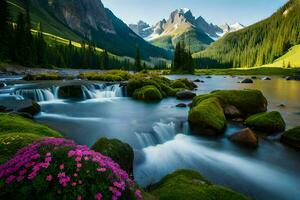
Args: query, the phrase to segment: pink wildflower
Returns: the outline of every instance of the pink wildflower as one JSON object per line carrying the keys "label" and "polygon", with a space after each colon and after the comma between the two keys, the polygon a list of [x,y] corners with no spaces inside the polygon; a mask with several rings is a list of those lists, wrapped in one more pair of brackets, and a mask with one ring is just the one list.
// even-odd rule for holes
{"label": "pink wildflower", "polygon": [[47,175],[46,178],[47,181],[51,181],[52,179],[52,175]]}
{"label": "pink wildflower", "polygon": [[98,192],[98,193],[95,194],[95,200],[101,200],[102,198],[102,194]]}

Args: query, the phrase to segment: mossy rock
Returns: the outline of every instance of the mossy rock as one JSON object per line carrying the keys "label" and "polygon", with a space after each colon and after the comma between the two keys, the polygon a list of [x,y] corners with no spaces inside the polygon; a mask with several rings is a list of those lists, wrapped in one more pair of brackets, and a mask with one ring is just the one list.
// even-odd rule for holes
{"label": "mossy rock", "polygon": [[13,115],[7,114],[2,113],[1,115],[0,113],[0,135],[10,133],[28,133],[35,134],[40,136],[57,137],[62,137],[62,135],[56,131],[55,131],[51,129],[45,125],[39,124],[29,119],[27,119],[17,115]]}
{"label": "mossy rock", "polygon": [[138,99],[136,100],[153,101],[157,101],[162,99],[163,97],[161,93],[155,86],[152,86],[148,85],[150,86],[145,86],[139,89],[135,90],[134,95],[133,93],[133,98]]}
{"label": "mossy rock", "polygon": [[57,73],[40,73],[42,74],[31,75],[29,74],[24,77],[23,80],[31,81],[34,80],[61,80],[63,77]]}
{"label": "mossy rock", "polygon": [[257,90],[219,90],[206,95],[202,95],[198,96],[193,99],[193,106],[208,98],[215,97],[219,98],[220,102],[221,102],[223,107],[227,105],[231,105],[236,107],[241,113],[247,116],[248,115],[259,113],[268,111],[267,110],[267,104],[268,106],[267,100],[264,96],[261,91]]}
{"label": "mossy rock", "polygon": [[241,194],[224,187],[214,185],[207,181],[202,175],[197,172],[189,170],[180,170],[168,175],[159,182],[149,187],[149,192],[156,197],[161,200],[215,200],[221,199],[224,200],[245,200],[249,198]]}
{"label": "mossy rock", "polygon": [[184,78],[182,79],[180,79],[174,80],[170,86],[173,88],[183,88],[188,90],[192,90],[198,87],[197,86],[197,85],[191,81],[187,80],[189,79]]}
{"label": "mossy rock", "polygon": [[253,115],[248,118],[247,118],[245,122],[246,126],[253,128],[255,130],[261,131],[263,132],[272,134],[273,133],[278,133],[284,131],[286,125],[280,113],[276,111],[271,111],[273,112],[268,112],[260,113]]}
{"label": "mossy rock", "polygon": [[63,86],[59,88],[58,93],[59,98],[66,99],[83,99],[84,95],[82,88],[82,86],[80,85],[69,85],[67,86]]}
{"label": "mossy rock", "polygon": [[300,126],[296,127],[292,129],[286,131],[281,137],[281,142],[282,142],[293,147],[300,149]]}
{"label": "mossy rock", "polygon": [[110,157],[121,166],[122,169],[126,170],[129,174],[133,174],[133,168],[134,154],[133,150],[131,146],[116,139],[113,139],[101,138],[93,145],[91,149],[102,154]]}
{"label": "mossy rock", "polygon": [[41,136],[35,134],[29,133],[8,133],[10,134],[6,134],[0,135],[0,164],[5,162],[9,159],[20,149],[42,138]]}
{"label": "mossy rock", "polygon": [[80,74],[79,77],[80,78],[84,79],[101,81],[114,82],[125,81],[129,80],[129,79],[132,75],[129,73],[125,71],[119,70],[109,70],[111,71],[103,72],[85,72]]}
{"label": "mossy rock", "polygon": [[218,98],[214,97],[210,98],[209,98],[202,101],[196,106],[191,109],[188,117],[191,128],[194,133],[208,135],[214,135],[218,134],[223,133],[226,127],[226,120],[223,109],[220,102]]}

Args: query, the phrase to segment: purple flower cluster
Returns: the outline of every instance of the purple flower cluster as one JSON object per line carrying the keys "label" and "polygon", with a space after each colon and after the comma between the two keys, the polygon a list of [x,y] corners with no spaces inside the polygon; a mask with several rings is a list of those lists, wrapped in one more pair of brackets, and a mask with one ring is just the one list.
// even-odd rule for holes
{"label": "purple flower cluster", "polygon": [[[84,184],[84,175],[91,173],[95,173],[95,180],[98,176],[101,178],[106,178],[110,183],[107,187],[107,191],[96,191],[92,196],[97,200],[101,200],[105,194],[110,194],[112,200],[120,199],[126,190],[132,191],[137,199],[142,199],[141,191],[137,189],[133,181],[129,177],[127,173],[116,163],[110,158],[92,150],[85,146],[77,145],[72,141],[58,138],[46,138],[21,149],[11,160],[0,166],[0,180],[5,180],[6,185],[11,185],[14,183],[21,184],[27,181],[34,181],[36,177],[40,175],[44,177],[45,182],[51,182],[55,183],[62,188],[56,191],[59,195],[63,188],[69,187],[77,191],[76,188]],[[57,163],[54,154],[60,150],[63,150],[66,149],[64,163]],[[76,198],[79,199],[84,199],[84,194],[78,194]],[[94,168],[90,168],[87,166],[97,166]],[[93,172],[89,172],[90,169],[94,169]],[[71,169],[74,172],[70,173]]]}

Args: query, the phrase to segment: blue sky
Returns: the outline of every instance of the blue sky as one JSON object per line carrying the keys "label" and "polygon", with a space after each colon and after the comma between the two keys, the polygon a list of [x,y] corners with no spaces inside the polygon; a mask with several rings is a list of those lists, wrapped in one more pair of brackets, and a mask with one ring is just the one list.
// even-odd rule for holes
{"label": "blue sky", "polygon": [[168,18],[171,11],[172,11],[178,8],[190,8],[195,16],[201,15],[203,17],[209,22],[216,24],[222,24],[225,22],[232,23],[239,22],[245,25],[249,25],[254,23],[271,15],[275,11],[287,2],[287,0],[102,0],[105,6],[113,11],[116,16],[120,18],[126,23],[135,23],[140,19],[152,24],[164,18]]}

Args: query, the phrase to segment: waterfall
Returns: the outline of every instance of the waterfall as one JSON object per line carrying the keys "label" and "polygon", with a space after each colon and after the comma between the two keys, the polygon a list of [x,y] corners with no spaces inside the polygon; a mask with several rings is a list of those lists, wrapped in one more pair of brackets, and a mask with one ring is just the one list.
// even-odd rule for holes
{"label": "waterfall", "polygon": [[55,88],[47,88],[45,89],[19,89],[15,91],[15,95],[20,96],[18,97],[22,97],[25,99],[31,99],[38,102],[47,101],[49,101],[57,99],[57,97],[54,92],[57,89]]}
{"label": "waterfall", "polygon": [[135,132],[135,134],[142,148],[148,147],[150,146],[154,146],[157,144],[162,144],[168,141],[173,139],[176,135],[176,130],[174,122],[171,122],[167,124],[161,122],[157,122],[152,126],[153,132],[149,133],[139,133]]}
{"label": "waterfall", "polygon": [[[121,87],[117,84],[110,84],[104,83],[102,84],[93,84],[83,85],[81,86],[85,100],[88,99],[97,99],[106,98],[121,97],[123,96],[123,92],[122,87]],[[60,87],[58,86],[54,86],[50,88],[40,89],[33,88],[19,89],[15,90],[14,94],[19,97],[25,99],[31,99],[38,102],[48,101],[52,101],[58,99],[58,92]]]}
{"label": "waterfall", "polygon": [[103,83],[105,84],[96,84],[86,85],[82,86],[85,100],[86,99],[92,99],[105,98],[122,97],[123,95],[122,87],[116,84],[109,84]]}

